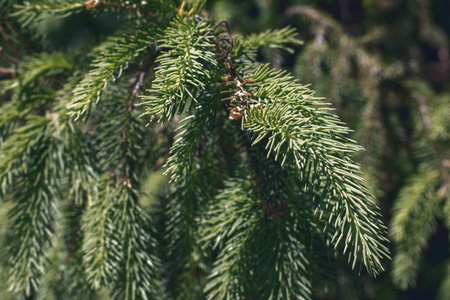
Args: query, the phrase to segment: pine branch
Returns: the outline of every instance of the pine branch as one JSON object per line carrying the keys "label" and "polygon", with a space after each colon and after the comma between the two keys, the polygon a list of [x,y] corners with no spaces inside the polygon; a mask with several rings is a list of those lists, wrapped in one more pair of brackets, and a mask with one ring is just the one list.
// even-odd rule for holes
{"label": "pine branch", "polygon": [[275,30],[268,30],[262,33],[256,34],[252,34],[245,37],[243,47],[248,50],[255,49],[262,46],[266,46],[270,48],[279,48],[284,49],[292,54],[294,50],[292,48],[285,46],[290,44],[295,45],[301,45],[304,43],[296,38],[297,32],[295,28],[286,27],[281,29]]}
{"label": "pine branch", "polygon": [[181,125],[178,129],[179,133],[175,137],[175,141],[171,148],[170,153],[171,154],[165,166],[167,168],[165,172],[166,175],[171,175],[171,182],[176,182],[180,183],[189,178],[192,165],[192,161],[197,151],[197,143],[201,136],[203,130],[214,121],[215,114],[215,110],[217,106],[213,98],[209,98],[203,99],[202,98],[203,106],[198,105],[192,115],[188,116],[180,122]]}
{"label": "pine branch", "polygon": [[91,66],[91,70],[83,79],[73,91],[74,97],[72,101],[68,106],[70,115],[77,119],[89,113],[93,104],[97,104],[101,97],[102,91],[107,87],[108,83],[113,76],[120,77],[123,70],[128,65],[129,61],[139,54],[145,51],[149,46],[153,44],[160,34],[158,28],[152,28],[150,33],[139,28],[134,34],[127,35],[123,37],[110,40],[105,48],[96,59]]}
{"label": "pine branch", "polygon": [[107,285],[111,285],[118,277],[120,265],[121,250],[120,236],[118,236],[114,229],[114,221],[112,217],[113,206],[117,204],[115,199],[117,191],[111,187],[111,179],[104,177],[100,179],[98,186],[98,191],[93,197],[91,205],[83,217],[82,230],[84,234],[83,250],[84,254],[83,259],[87,280],[93,289],[98,289]]}
{"label": "pine branch", "polygon": [[295,232],[291,231],[292,225],[298,229],[293,223],[298,223],[298,216],[275,219],[266,215],[267,207],[258,198],[258,184],[249,178],[245,179],[234,178],[226,182],[226,186],[217,196],[212,205],[208,218],[205,222],[202,240],[214,242],[214,248],[219,249],[219,256],[215,263],[205,290],[208,294],[208,299],[231,299],[254,297],[261,299],[310,299],[311,288],[310,275],[307,269],[309,263],[306,257],[305,247]]}
{"label": "pine branch", "polygon": [[48,257],[51,236],[53,229],[53,217],[56,210],[56,203],[60,196],[55,188],[59,185],[62,166],[56,158],[61,157],[63,148],[55,144],[51,138],[52,130],[49,126],[49,118],[36,118],[27,126],[22,128],[2,145],[0,155],[3,159],[0,168],[0,179],[3,185],[3,190],[15,189],[11,196],[17,203],[10,213],[11,230],[9,254],[10,271],[9,288],[15,295],[32,296],[37,290],[39,280],[44,272]]}
{"label": "pine branch", "polygon": [[192,163],[193,165],[192,169],[188,176],[173,185],[169,196],[170,200],[167,206],[167,222],[165,228],[166,232],[165,237],[167,241],[167,257],[171,262],[168,267],[169,275],[169,289],[174,298],[179,299],[191,299],[204,298],[203,288],[205,283],[206,276],[209,272],[209,251],[201,247],[200,241],[200,230],[208,204],[213,199],[216,192],[217,186],[221,182],[218,180],[219,174],[224,171],[212,165],[216,156],[216,150],[210,148],[207,153],[197,153]]}
{"label": "pine branch", "polygon": [[[242,123],[244,128],[253,133],[253,145],[265,140],[267,155],[274,155],[275,160],[281,159],[281,165],[287,164],[299,168],[296,172],[305,183],[322,194],[321,199],[316,205],[316,211],[320,217],[323,212],[330,210],[329,205],[333,207],[327,223],[334,228],[335,232],[332,241],[337,248],[341,241],[345,241],[344,253],[348,252],[349,260],[354,268],[360,256],[369,274],[376,275],[383,270],[382,259],[388,256],[388,250],[382,243],[386,239],[378,234],[385,229],[378,218],[377,209],[368,191],[363,185],[359,166],[352,162],[350,155],[361,148],[344,136],[349,132],[347,128],[342,126],[336,117],[326,112],[325,108],[319,108],[325,104],[313,97],[307,89],[297,84],[289,77],[280,72],[273,71],[262,65],[252,76],[250,80],[255,88],[248,94],[260,102],[260,106],[245,106],[246,118]],[[307,158],[314,160],[313,178],[309,177],[310,171],[305,168],[308,164]],[[325,188],[321,186],[322,182],[326,182]],[[317,179],[310,182],[315,176]]]}
{"label": "pine branch", "polygon": [[27,171],[27,164],[31,164],[29,157],[35,152],[40,153],[39,148],[32,149],[35,147],[40,147],[39,143],[43,137],[43,128],[48,124],[49,120],[46,118],[34,118],[33,122],[27,126],[21,127],[19,131],[15,133],[15,135],[2,144],[0,152],[0,174],[1,192],[2,198],[12,190],[12,188],[15,184],[15,178],[20,176],[22,172]]}
{"label": "pine branch", "polygon": [[146,91],[151,95],[143,95],[144,102],[142,104],[147,107],[145,115],[149,115],[153,119],[160,115],[161,121],[171,120],[177,113],[182,113],[186,107],[188,111],[197,103],[199,98],[207,87],[206,83],[210,82],[217,75],[213,72],[217,67],[218,63],[213,50],[214,45],[211,43],[214,39],[210,32],[206,22],[195,23],[195,20],[177,18],[165,32],[163,41],[160,47],[164,50],[156,61],[161,65],[156,70],[156,76],[151,89]]}
{"label": "pine branch", "polygon": [[153,238],[154,234],[147,230],[153,222],[145,212],[140,207],[136,205],[136,192],[122,184],[122,186],[117,188],[118,193],[117,198],[117,208],[112,216],[114,220],[113,226],[118,232],[121,240],[122,254],[121,268],[118,279],[115,282],[114,288],[112,293],[115,299],[158,299],[161,295],[161,275],[159,274],[160,266],[158,259],[155,255],[156,242]]}
{"label": "pine branch", "polygon": [[28,26],[31,22],[38,22],[43,20],[53,15],[56,15],[60,17],[66,17],[72,14],[78,13],[85,9],[84,0],[34,0],[30,3],[26,2],[23,4],[14,6],[18,10],[10,16],[16,17],[19,23],[24,27]]}
{"label": "pine branch", "polygon": [[434,231],[436,227],[436,215],[442,198],[437,195],[435,188],[438,179],[436,171],[430,171],[424,170],[411,178],[409,182],[400,192],[399,197],[394,205],[393,217],[390,229],[390,234],[396,247],[396,253],[393,260],[393,267],[392,272],[395,284],[403,290],[415,284],[422,251],[431,235]]}
{"label": "pine branch", "polygon": [[48,53],[43,53],[34,55],[26,58],[19,66],[19,71],[20,75],[17,79],[23,87],[33,87],[41,81],[47,78],[51,78],[55,76],[70,73],[75,70],[75,62],[67,55],[60,52]]}
{"label": "pine branch", "polygon": [[239,179],[230,180],[227,184],[228,189],[224,189],[222,193],[217,196],[215,201],[216,205],[211,209],[202,234],[202,240],[214,243],[213,246],[216,249],[220,247],[221,251],[213,267],[209,281],[205,288],[205,292],[208,294],[207,299],[236,299],[246,296],[246,286],[252,274],[244,272],[250,270],[249,264],[249,253],[253,249],[250,244],[253,237],[258,233],[257,230],[261,217],[258,207],[259,205],[258,200],[252,197],[252,182],[247,180]]}

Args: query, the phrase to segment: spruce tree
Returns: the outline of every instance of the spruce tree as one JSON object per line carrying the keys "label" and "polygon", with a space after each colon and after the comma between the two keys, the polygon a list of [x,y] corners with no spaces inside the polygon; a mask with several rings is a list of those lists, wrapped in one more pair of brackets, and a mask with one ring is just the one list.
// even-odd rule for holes
{"label": "spruce tree", "polygon": [[[14,39],[9,46],[1,49],[3,57],[11,63],[9,80],[4,80],[0,112],[0,194],[3,209],[9,210],[5,234],[7,286],[12,297],[82,299],[105,297],[118,299],[310,299],[313,290],[333,267],[338,256],[344,255],[352,268],[375,276],[382,272],[388,255],[386,232],[373,196],[363,182],[362,173],[352,156],[363,149],[349,137],[350,131],[337,117],[326,101],[286,72],[259,61],[258,50],[263,47],[291,51],[300,45],[296,30],[288,27],[245,36],[233,35],[226,21],[202,14],[206,1],[33,0],[12,5],[12,1],[2,1],[3,20]],[[99,19],[106,12],[113,13],[121,26],[107,38],[101,37],[85,51],[44,51],[36,24],[51,17],[66,18],[82,12]],[[22,35],[22,31],[37,44],[32,46]]]}

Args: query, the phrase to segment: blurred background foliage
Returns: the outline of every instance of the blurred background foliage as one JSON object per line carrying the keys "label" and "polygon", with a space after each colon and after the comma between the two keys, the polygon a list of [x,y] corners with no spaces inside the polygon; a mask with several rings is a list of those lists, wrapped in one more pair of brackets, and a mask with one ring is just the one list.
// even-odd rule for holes
{"label": "blurred background foliage", "polygon": [[[449,187],[450,89],[450,0],[208,0],[204,17],[218,21],[227,20],[231,30],[245,35],[289,25],[297,29],[299,38],[305,43],[295,47],[292,53],[274,49],[258,52],[259,57],[275,67],[291,70],[302,84],[310,84],[318,96],[324,96],[333,106],[337,114],[354,130],[353,137],[367,150],[357,156],[367,177],[367,183],[377,198],[390,233],[392,260],[388,265],[387,271],[374,280],[364,273],[356,274],[344,263],[338,273],[337,280],[323,283],[315,289],[314,299],[450,299],[450,266],[449,243],[450,213]],[[73,53],[75,57],[116,31],[123,30],[126,16],[113,12],[104,12],[97,16],[83,12],[64,18],[49,16],[33,22],[30,26],[22,28],[19,17],[8,17],[13,10],[13,5],[24,1],[2,0],[0,13],[1,36],[0,45],[4,51],[19,59],[21,53],[48,51],[63,51]],[[49,269],[42,299],[57,299],[58,282],[65,273],[51,270],[64,267],[62,263]],[[0,78],[12,78],[16,71],[4,56],[0,61]],[[142,206],[151,208],[159,192],[153,184],[147,192],[149,196]],[[1,205],[0,210],[0,234],[5,235],[4,217],[10,205]],[[149,180],[165,185],[166,179],[159,173],[150,173]],[[1,298],[8,299],[4,277],[0,282]],[[0,260],[5,256],[0,251]]]}

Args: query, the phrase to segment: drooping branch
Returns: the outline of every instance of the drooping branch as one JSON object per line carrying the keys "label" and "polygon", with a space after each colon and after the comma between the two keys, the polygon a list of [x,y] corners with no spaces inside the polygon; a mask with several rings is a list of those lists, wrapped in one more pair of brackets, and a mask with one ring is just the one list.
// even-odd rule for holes
{"label": "drooping branch", "polygon": [[[439,147],[435,139],[431,139],[432,146],[438,160],[438,164],[439,172],[443,179],[443,183],[440,189],[441,194],[445,197],[449,195],[450,181],[448,170],[450,165],[449,160],[445,156],[445,154],[439,151]],[[431,136],[431,122],[429,114],[428,107],[425,97],[415,92],[415,96],[419,103],[419,109],[424,129],[427,134],[427,136]]]}

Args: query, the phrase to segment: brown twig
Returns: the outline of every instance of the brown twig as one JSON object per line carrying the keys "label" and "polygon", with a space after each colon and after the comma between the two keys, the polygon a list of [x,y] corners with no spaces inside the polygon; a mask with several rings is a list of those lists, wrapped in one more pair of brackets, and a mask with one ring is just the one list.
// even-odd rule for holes
{"label": "brown twig", "polygon": [[14,64],[19,64],[20,62],[19,60],[12,56],[6,53],[3,49],[4,48],[0,46],[0,55],[7,60]]}
{"label": "brown twig", "polygon": [[0,78],[5,79],[14,78],[16,76],[16,72],[14,68],[6,68],[0,67]]}
{"label": "brown twig", "polygon": [[222,61],[224,61],[227,57],[231,50],[231,48],[233,45],[233,41],[231,33],[229,29],[228,24],[226,21],[223,21],[213,26],[210,30],[212,32],[214,32],[215,31],[217,27],[222,26],[224,27],[227,33],[228,37],[228,45],[226,50],[223,56],[222,57]]}
{"label": "brown twig", "polygon": [[19,59],[21,60],[24,58],[12,42],[1,24],[0,25],[0,34],[9,46],[10,48]]}
{"label": "brown twig", "polygon": [[[126,112],[125,123],[124,128],[122,132],[122,156],[126,161],[128,158],[128,142],[127,138],[130,126],[130,122],[133,110],[135,106],[135,101],[138,96],[141,92],[143,87],[145,77],[147,74],[150,67],[154,64],[159,52],[155,53],[151,57],[144,65],[141,72],[138,75],[133,86],[131,96],[129,100]],[[132,187],[133,183],[131,179],[128,175],[126,171],[122,174],[122,182],[128,186]]]}
{"label": "brown twig", "polygon": [[17,28],[17,27],[13,25],[7,17],[0,11],[0,17],[6,25],[14,31],[15,33],[25,46],[31,53],[35,52],[32,46],[23,35]]}

